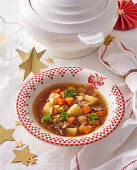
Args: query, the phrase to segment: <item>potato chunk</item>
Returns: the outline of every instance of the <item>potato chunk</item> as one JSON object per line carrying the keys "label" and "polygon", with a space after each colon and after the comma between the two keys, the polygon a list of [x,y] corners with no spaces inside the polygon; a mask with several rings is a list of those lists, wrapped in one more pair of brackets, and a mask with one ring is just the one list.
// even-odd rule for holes
{"label": "potato chunk", "polygon": [[98,99],[92,96],[86,95],[85,94],[85,98],[91,105],[95,105],[98,101]]}
{"label": "potato chunk", "polygon": [[53,105],[51,102],[47,102],[43,108],[42,113],[46,114],[50,112],[50,110]]}
{"label": "potato chunk", "polygon": [[79,106],[78,104],[75,104],[71,106],[67,112],[70,116],[77,116],[82,115],[82,110]]}
{"label": "potato chunk", "polygon": [[54,106],[57,102],[57,100],[55,98],[51,97],[49,98],[49,102],[53,104]]}
{"label": "potato chunk", "polygon": [[78,130],[78,128],[66,128],[66,134],[72,136],[76,136],[76,134]]}
{"label": "potato chunk", "polygon": [[82,96],[76,96],[76,100],[83,101],[85,98]]}

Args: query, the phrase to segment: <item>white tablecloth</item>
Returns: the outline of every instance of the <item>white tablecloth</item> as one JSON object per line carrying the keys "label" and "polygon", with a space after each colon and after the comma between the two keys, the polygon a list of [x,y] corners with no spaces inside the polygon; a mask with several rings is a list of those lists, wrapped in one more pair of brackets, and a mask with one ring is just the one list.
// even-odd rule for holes
{"label": "white tablecloth", "polygon": [[[22,141],[24,144],[29,145],[31,152],[38,155],[37,165],[26,167],[20,163],[16,163],[12,164],[10,163],[14,157],[12,149],[15,149],[15,142],[6,142],[0,145],[0,166],[2,170],[17,170],[21,169],[22,170],[27,169],[54,170],[70,170],[70,165],[71,161],[78,152],[81,147],[62,148],[57,146],[50,145],[39,140],[30,135],[24,128],[19,126],[15,127],[15,121],[18,120],[16,113],[15,105],[16,97],[20,89],[23,84],[22,80],[23,74],[18,70],[16,75],[14,75],[14,71],[18,68],[17,66],[21,61],[18,55],[14,59],[17,59],[15,66],[13,64],[10,68],[4,65],[0,65],[0,118],[0,124],[6,128],[12,128],[16,128],[13,135],[16,141]],[[121,77],[116,75],[105,68],[99,61],[97,51],[92,54],[86,57],[75,59],[59,59],[55,58],[54,63],[48,64],[43,58],[43,62],[47,63],[50,68],[60,66],[78,66],[85,67],[101,72],[112,79],[116,84],[120,84],[124,81]],[[18,0],[0,0],[0,14],[6,21],[11,22],[19,22],[17,5]],[[125,41],[137,54],[137,47],[136,49],[137,41],[137,28],[129,31],[118,31],[114,30],[112,34],[118,37],[123,41]],[[26,51],[33,47],[32,40],[31,43],[25,41],[22,48]],[[134,134],[131,135],[130,140],[132,139],[137,132],[137,129]],[[44,56],[48,56],[48,53]],[[53,57],[55,56],[50,56]]]}

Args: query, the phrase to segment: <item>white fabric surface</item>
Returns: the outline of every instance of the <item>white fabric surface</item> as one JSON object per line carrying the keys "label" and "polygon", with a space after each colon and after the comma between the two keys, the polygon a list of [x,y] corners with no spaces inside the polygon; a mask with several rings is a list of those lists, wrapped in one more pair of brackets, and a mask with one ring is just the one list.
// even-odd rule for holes
{"label": "white fabric surface", "polygon": [[[2,83],[1,82],[0,91],[0,125],[1,125],[7,129],[15,128],[15,130],[13,134],[13,136],[17,142],[21,141],[26,145],[24,146],[29,145],[30,150],[29,151],[39,156],[35,159],[38,159],[37,162],[38,165],[26,167],[21,163],[11,163],[14,157],[14,152],[13,154],[12,149],[17,149],[14,141],[7,141],[4,143],[0,145],[0,169],[3,170],[11,170],[30,169],[37,170],[35,169],[45,170],[49,170],[49,169],[53,170],[70,169],[70,163],[73,157],[77,154],[80,149],[80,147],[74,148],[61,147],[49,144],[46,143],[37,139],[27,132],[24,127],[20,126],[15,126],[15,121],[19,119],[18,118],[16,112],[16,108],[15,106],[17,95],[20,89],[24,83],[22,81],[22,74],[19,72],[15,73],[13,70],[14,74],[14,75],[8,78]],[[6,66],[2,68],[3,71],[10,68]],[[9,72],[11,73],[12,68]],[[0,65],[0,69],[1,67],[3,65]]]}
{"label": "white fabric surface", "polygon": [[[9,169],[10,170],[33,170],[50,170],[70,170],[71,165],[71,161],[80,150],[80,149],[84,147],[72,147],[66,148],[47,144],[35,138],[26,131],[23,127],[19,126],[15,127],[15,120],[19,120],[16,114],[15,104],[16,98],[19,91],[24,82],[22,82],[23,76],[23,71],[18,70],[18,66],[21,61],[17,53],[14,59],[12,65],[4,65],[0,64],[0,124],[6,128],[15,128],[15,131],[13,135],[16,141],[21,141],[30,147],[30,151],[35,154],[38,154],[37,160],[37,165],[26,167],[21,163],[16,163],[12,164],[10,163],[14,156],[12,149],[15,149],[15,143],[11,141],[7,141],[0,146],[0,169],[5,170]],[[60,66],[78,66],[85,67],[101,72],[112,79],[116,84],[120,84],[124,81],[121,77],[113,73],[107,69],[99,62],[98,57],[97,51],[92,54],[86,57],[77,59],[54,59],[54,63],[49,64],[45,61],[45,57],[49,54],[43,55],[42,61],[48,64],[49,68]],[[104,164],[105,170],[114,169],[117,170],[117,164],[120,160],[121,164],[121,168],[125,166],[129,163],[135,160],[135,157],[137,157],[136,143],[137,139],[137,128],[122,146],[120,150],[116,150],[114,153],[115,156],[111,155],[107,158],[106,164]],[[18,10],[17,6],[18,0],[0,0],[0,16],[3,16],[4,19],[9,22],[19,22],[18,14]],[[136,43],[137,45],[137,28],[126,32],[113,31],[113,35],[117,36],[120,40],[128,43],[134,50],[137,54]],[[43,50],[43,47],[42,47],[31,39],[27,34],[22,33],[20,34],[24,35],[19,37],[24,40],[22,49],[26,51],[26,52],[32,48],[32,46],[36,46],[38,51]],[[133,164],[129,165],[129,169],[136,169],[132,166],[137,165],[136,160]],[[122,134],[118,135],[126,136],[127,131],[124,130]],[[90,159],[98,161],[97,157],[95,156]],[[108,169],[106,168],[108,163],[112,162]],[[134,120],[134,117],[130,118],[131,124]],[[131,133],[133,131],[134,127],[130,128]],[[128,120],[129,115],[127,113],[127,117],[124,118]],[[110,142],[116,145],[111,139],[110,138]],[[32,73],[27,80],[33,76]],[[130,90],[127,96],[131,95]],[[104,154],[99,152],[99,156]],[[125,87],[127,90],[127,86],[122,86]],[[117,131],[113,132],[117,134]],[[54,57],[53,55],[49,57]],[[129,120],[126,121],[129,122]]]}
{"label": "white fabric surface", "polygon": [[[102,170],[111,169],[113,170],[118,169],[122,169],[122,165],[124,168],[124,164],[128,164],[132,159],[136,159],[137,152],[123,148],[121,150],[121,147],[135,129],[137,126],[137,73],[133,73],[126,78],[127,86],[126,83],[125,83],[119,86],[120,89],[124,96],[124,100],[127,101],[129,98],[130,100],[124,104],[126,104],[126,109],[121,123],[117,129],[111,134],[106,138],[101,141],[95,143],[90,145],[91,146],[86,146],[79,152],[78,157],[79,162],[80,170],[86,170],[95,169]],[[133,69],[137,68],[137,59],[135,58],[135,54],[124,49],[130,49],[128,48],[124,48],[118,40],[113,40],[115,41],[111,42],[109,46],[102,45],[99,49],[98,51],[100,60],[108,69],[120,75],[123,75],[130,70]],[[75,160],[73,160],[72,165],[72,170],[77,169],[77,165]],[[132,143],[128,143],[128,148],[132,146],[133,148]],[[133,102],[133,107],[131,98],[134,93]],[[132,165],[137,168],[137,164]],[[109,66],[105,63],[108,62]],[[130,91],[128,87],[128,85],[130,87]],[[126,46],[122,43],[124,47]],[[132,111],[133,109],[133,113],[132,115]]]}
{"label": "white fabric surface", "polygon": [[[4,143],[0,146],[0,161],[0,165],[2,169],[12,169],[10,170],[17,169],[43,169],[47,170],[49,169],[53,170],[64,169],[69,170],[71,165],[71,161],[81,149],[80,155],[84,155],[85,159],[85,152],[90,155],[90,158],[92,158],[92,161],[88,162],[85,160],[84,162],[90,166],[90,170],[91,169],[95,168],[98,169],[103,167],[99,167],[103,163],[104,169],[108,169],[113,167],[117,168],[115,162],[114,164],[112,160],[118,159],[117,154],[119,157],[119,152],[115,154],[115,158],[111,152],[117,149],[128,137],[132,133],[136,126],[135,117],[132,117],[129,119],[132,109],[131,105],[131,101],[126,103],[127,107],[126,115],[124,116],[122,126],[120,126],[121,130],[121,135],[119,135],[118,129],[105,139],[104,138],[104,142],[100,141],[85,147],[73,147],[66,148],[47,144],[35,138],[27,132],[24,128],[19,126],[17,128],[15,125],[15,120],[18,120],[16,113],[15,107],[15,103],[17,95],[20,89],[24,82],[22,82],[23,76],[23,72],[18,69],[18,64],[20,63],[20,59],[16,53],[16,57],[13,60],[13,64],[9,65],[0,65],[0,74],[3,80],[0,86],[0,124],[6,128],[14,128],[15,126],[15,131],[13,135],[16,141],[22,140],[26,145],[28,144],[31,152],[38,155],[38,165],[31,167],[32,166],[26,167],[22,163],[12,164],[10,163],[14,156],[12,151],[15,147],[15,143],[8,141]],[[73,64],[71,59],[54,59],[56,64],[49,64],[49,68],[61,65],[73,65],[84,66],[85,59],[88,68],[92,68],[95,64],[100,66],[103,71],[106,68],[97,61],[97,52],[96,52],[90,56],[83,58],[79,59],[75,59]],[[125,96],[125,100],[129,99],[132,95],[127,86],[125,84],[120,87]],[[106,139],[110,146],[113,145],[112,150],[108,149],[104,147],[104,143]],[[124,155],[124,159],[127,159],[127,161],[123,160],[121,166],[124,166],[130,159],[135,158],[132,154],[129,160]],[[99,154],[101,160],[103,156],[103,161],[99,161],[99,155],[97,158],[95,155],[96,152],[100,152],[103,154]],[[92,55],[92,66],[87,62]],[[115,139],[115,135],[119,137],[119,139],[116,143]],[[30,48],[32,44],[29,46],[24,45],[23,48]],[[103,149],[102,152],[97,145],[101,145]],[[84,167],[80,166],[82,170],[86,170],[85,164]],[[108,152],[107,153],[107,157],[104,157],[104,153]],[[43,62],[45,61],[44,58],[48,55],[46,54],[43,58]],[[73,164],[72,169],[74,169],[75,159]],[[92,151],[88,153],[90,146]],[[28,78],[28,79],[34,75],[31,74]],[[90,162],[94,162],[94,164],[90,165]],[[26,36],[30,42],[32,41]],[[109,162],[109,168],[107,163],[107,162]],[[111,73],[110,73],[106,75],[111,75]],[[35,45],[40,48],[37,44]],[[111,161],[108,160],[111,158]]]}

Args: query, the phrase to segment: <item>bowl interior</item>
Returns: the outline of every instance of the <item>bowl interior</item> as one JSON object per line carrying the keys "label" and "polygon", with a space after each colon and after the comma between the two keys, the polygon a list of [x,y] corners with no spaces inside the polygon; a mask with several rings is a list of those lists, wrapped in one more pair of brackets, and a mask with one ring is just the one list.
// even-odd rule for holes
{"label": "bowl interior", "polygon": [[[24,127],[32,134],[40,139],[50,143],[61,145],[69,146],[73,146],[82,145],[94,142],[99,140],[103,138],[112,132],[118,125],[120,123],[123,116],[124,110],[124,100],[122,94],[116,85],[107,77],[101,74],[91,70],[83,68],[75,67],[58,67],[60,68],[51,69],[44,72],[38,75],[33,78],[28,82],[25,85],[21,90],[18,97],[17,102],[17,112],[20,120]],[[83,136],[75,137],[66,137],[58,136],[47,131],[41,127],[39,125],[36,121],[34,117],[32,109],[33,103],[37,95],[45,88],[54,84],[60,83],[63,82],[77,82],[81,83],[88,84],[93,88],[98,89],[102,94],[105,98],[108,104],[108,116],[103,126],[102,126],[97,130],[89,134]]]}

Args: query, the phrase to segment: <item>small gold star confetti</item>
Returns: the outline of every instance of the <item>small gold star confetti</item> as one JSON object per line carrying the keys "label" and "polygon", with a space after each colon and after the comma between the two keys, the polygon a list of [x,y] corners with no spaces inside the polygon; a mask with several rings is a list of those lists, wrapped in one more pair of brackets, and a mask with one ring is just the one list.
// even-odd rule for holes
{"label": "small gold star confetti", "polygon": [[30,53],[26,53],[20,50],[16,50],[20,56],[22,60],[22,64],[20,64],[19,68],[23,69],[24,71],[25,69],[24,77],[24,81],[31,72],[36,75],[36,74],[40,73],[40,70],[48,67],[43,63],[40,60],[40,59],[45,52],[47,50],[42,51],[38,53],[37,53],[35,48],[34,47],[28,52]]}
{"label": "small gold star confetti", "polygon": [[21,125],[19,121],[14,121],[16,122],[16,126],[19,125]]}
{"label": "small gold star confetti", "polygon": [[16,147],[18,147],[23,148],[21,147],[25,144],[22,143],[22,141],[18,142],[14,142],[16,143]]}
{"label": "small gold star confetti", "polygon": [[7,129],[3,128],[0,124],[0,144],[1,144],[7,140],[13,141],[16,140],[12,137],[12,133],[13,133],[15,129]]}
{"label": "small gold star confetti", "polygon": [[13,151],[15,155],[15,157],[12,161],[12,163],[21,162],[25,165],[28,166],[28,161],[32,158],[37,157],[37,155],[30,153],[28,144],[24,149],[20,150],[13,150]]}
{"label": "small gold star confetti", "polygon": [[116,38],[117,37],[109,35],[105,38],[104,45],[108,46],[112,40]]}
{"label": "small gold star confetti", "polygon": [[30,163],[31,164],[36,164],[36,161],[37,159],[30,158],[32,159],[28,160]]}
{"label": "small gold star confetti", "polygon": [[45,59],[49,62],[47,63],[52,63],[50,62],[54,63],[53,59],[49,57],[47,58],[49,59]]}

